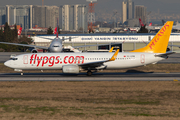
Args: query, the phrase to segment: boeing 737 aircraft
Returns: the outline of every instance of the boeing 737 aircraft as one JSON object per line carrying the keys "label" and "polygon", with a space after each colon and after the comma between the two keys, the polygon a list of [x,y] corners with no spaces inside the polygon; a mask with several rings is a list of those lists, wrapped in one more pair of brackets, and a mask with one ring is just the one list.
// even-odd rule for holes
{"label": "boeing 737 aircraft", "polygon": [[103,69],[118,69],[135,67],[142,66],[148,64],[155,63],[161,60],[168,58],[168,55],[175,53],[173,52],[166,52],[173,24],[173,21],[168,21],[161,29],[146,47],[142,48],[129,52],[125,52],[119,53],[119,49],[115,53],[111,52],[101,53],[100,52],[94,53],[32,53],[19,55],[5,62],[4,65],[9,67],[15,69],[15,71],[30,70],[48,70],[53,69],[62,70],[64,74],[65,73],[73,73],[77,74],[83,70],[87,70],[87,75],[91,75],[93,71],[97,71]]}

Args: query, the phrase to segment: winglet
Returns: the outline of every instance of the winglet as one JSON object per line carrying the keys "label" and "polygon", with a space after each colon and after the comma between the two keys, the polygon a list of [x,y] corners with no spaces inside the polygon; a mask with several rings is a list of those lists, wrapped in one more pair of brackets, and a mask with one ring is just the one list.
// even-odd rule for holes
{"label": "winglet", "polygon": [[110,52],[112,52],[114,48],[113,46],[109,51]]}
{"label": "winglet", "polygon": [[107,61],[112,61],[116,60],[119,50],[118,48],[117,50],[111,58],[110,60]]}

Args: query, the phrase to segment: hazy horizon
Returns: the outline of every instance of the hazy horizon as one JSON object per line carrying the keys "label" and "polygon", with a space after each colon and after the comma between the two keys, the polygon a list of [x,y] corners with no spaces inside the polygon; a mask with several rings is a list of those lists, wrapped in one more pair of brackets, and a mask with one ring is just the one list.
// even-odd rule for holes
{"label": "hazy horizon", "polygon": [[[159,8],[160,13],[168,13],[166,14],[173,13],[179,13],[179,10],[180,0],[146,0],[133,0],[136,6],[137,5],[143,5],[147,7],[147,11],[157,11]],[[102,9],[112,10],[117,9],[117,10],[120,9],[121,11],[121,4],[123,0],[98,0],[95,9],[99,10]],[[9,0],[3,1],[5,0],[0,0],[1,1],[1,5],[0,6],[11,5],[42,5],[42,1],[40,0],[39,1],[35,0]],[[68,4],[72,5],[73,4],[84,4],[88,5],[88,1],[87,3],[86,0],[67,0],[63,1],[55,0],[44,0],[44,5],[54,5],[58,6]]]}
{"label": "hazy horizon", "polygon": [[[151,12],[152,15],[157,13],[162,14],[170,15],[174,14],[176,15],[180,15],[179,9],[180,10],[179,6],[180,4],[180,0],[143,0],[133,0],[135,5],[143,5],[147,7],[147,12]],[[121,5],[123,0],[98,0],[96,5],[95,8],[95,13],[98,15],[105,14],[109,15],[109,16],[113,14],[113,11],[117,11],[119,15],[121,14],[122,10],[122,5]],[[42,0],[36,1],[38,0],[9,0],[3,1],[5,0],[0,0],[1,1],[1,5],[0,6],[11,5],[42,5]],[[53,6],[51,5],[59,6],[67,4],[71,5],[74,4],[84,4],[88,5],[88,1],[87,3],[86,0],[67,0],[63,1],[55,0],[44,0],[44,5],[48,5]]]}

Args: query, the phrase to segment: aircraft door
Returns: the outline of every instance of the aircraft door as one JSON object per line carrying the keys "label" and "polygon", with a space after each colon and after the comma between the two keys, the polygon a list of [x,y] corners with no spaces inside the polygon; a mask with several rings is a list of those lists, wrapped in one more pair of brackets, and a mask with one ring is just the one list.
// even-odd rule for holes
{"label": "aircraft door", "polygon": [[145,56],[146,55],[142,54],[140,56],[140,61],[143,65],[145,62]]}
{"label": "aircraft door", "polygon": [[28,64],[28,55],[24,55],[23,58],[23,62],[25,65]]}

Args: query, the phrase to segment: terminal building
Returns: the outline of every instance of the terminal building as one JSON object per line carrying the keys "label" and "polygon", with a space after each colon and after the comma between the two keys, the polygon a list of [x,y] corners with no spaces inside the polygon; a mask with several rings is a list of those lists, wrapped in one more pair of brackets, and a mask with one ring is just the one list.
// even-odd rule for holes
{"label": "terminal building", "polygon": [[[84,51],[109,50],[113,45],[115,48],[116,49],[120,49],[120,51],[129,51],[144,47],[145,46],[147,45],[156,34],[152,33],[141,33],[143,34],[137,33],[132,33],[134,34],[129,33],[125,34],[115,33],[108,33],[104,34],[59,34],[59,38],[63,40],[63,45],[66,46],[70,45],[71,46],[78,46],[89,45],[86,47],[80,48],[78,49]],[[44,46],[48,47],[53,39],[55,38],[55,35],[43,35],[39,36],[36,36],[32,37],[34,44],[38,46]],[[172,33],[170,37],[169,44],[170,45],[180,45],[180,34],[178,33]],[[170,51],[175,51],[180,52],[180,50],[178,47],[170,46],[168,47],[172,50]],[[95,46],[88,46],[90,45],[97,45]]]}

